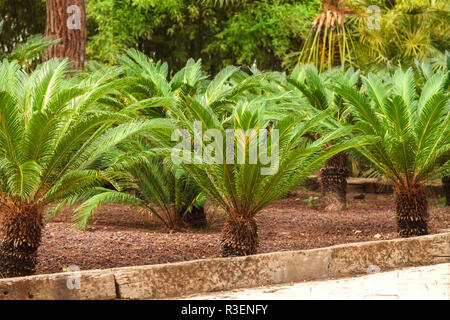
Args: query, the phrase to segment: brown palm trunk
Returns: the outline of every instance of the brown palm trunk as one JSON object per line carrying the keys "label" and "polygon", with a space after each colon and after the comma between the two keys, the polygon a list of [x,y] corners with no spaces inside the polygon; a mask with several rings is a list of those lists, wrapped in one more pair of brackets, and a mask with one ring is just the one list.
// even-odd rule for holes
{"label": "brown palm trunk", "polygon": [[394,190],[394,195],[395,207],[397,218],[398,233],[402,237],[419,236],[428,234],[428,227],[427,220],[428,216],[426,195],[422,187],[405,189],[396,187]]}
{"label": "brown palm trunk", "polygon": [[347,206],[346,202],[347,186],[347,177],[349,172],[347,155],[342,152],[337,154],[328,160],[320,171],[320,178],[322,190],[322,195],[326,206],[324,210],[331,211],[339,211],[346,210]]}
{"label": "brown palm trunk", "polygon": [[79,69],[83,70],[86,54],[86,0],[47,0],[46,4],[47,8],[47,14],[45,35],[51,39],[60,38],[60,42],[50,47],[47,54],[46,59],[57,58],[67,58],[75,62]]}
{"label": "brown palm trunk", "polygon": [[254,254],[257,252],[258,240],[258,233],[256,220],[254,218],[234,217],[229,216],[223,229],[222,242],[222,257],[235,256],[242,256]]}
{"label": "brown palm trunk", "polygon": [[443,189],[445,200],[446,198],[446,205],[449,206],[450,206],[450,176],[445,176],[443,177],[442,178]]}
{"label": "brown palm trunk", "polygon": [[184,219],[186,223],[189,227],[196,228],[205,228],[207,225],[207,221],[205,211],[203,206],[199,207],[193,207],[191,211],[185,215]]}
{"label": "brown palm trunk", "polygon": [[8,208],[2,212],[2,220],[1,229],[3,236],[0,246],[0,277],[12,277],[25,276],[34,274],[37,261],[37,251],[41,241],[42,220],[42,216],[38,208],[33,206],[25,206],[21,208]]}

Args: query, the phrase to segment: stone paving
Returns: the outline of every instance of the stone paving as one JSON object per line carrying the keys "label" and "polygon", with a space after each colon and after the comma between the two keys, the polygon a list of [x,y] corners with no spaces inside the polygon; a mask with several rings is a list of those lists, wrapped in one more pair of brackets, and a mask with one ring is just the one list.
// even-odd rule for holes
{"label": "stone paving", "polygon": [[450,263],[408,268],[387,272],[379,272],[376,266],[369,267],[368,271],[370,274],[353,278],[344,278],[335,280],[315,281],[273,286],[236,290],[201,296],[192,296],[185,299],[231,299],[254,300],[305,300],[318,299],[324,300],[331,299],[346,300],[346,299],[369,300],[379,299],[400,300],[410,299],[419,300],[437,299],[442,300],[450,300]]}

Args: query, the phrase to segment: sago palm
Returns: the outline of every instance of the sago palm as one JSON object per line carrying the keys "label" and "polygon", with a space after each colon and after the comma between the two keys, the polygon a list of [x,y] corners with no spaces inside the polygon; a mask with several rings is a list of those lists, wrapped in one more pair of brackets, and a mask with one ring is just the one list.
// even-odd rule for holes
{"label": "sago palm", "polygon": [[[342,99],[331,90],[331,85],[338,79],[347,83],[351,86],[355,86],[359,79],[359,72],[355,71],[351,68],[341,74],[341,70],[333,69],[327,72],[319,74],[316,68],[311,66],[298,65],[288,78],[289,86],[293,93],[297,93],[303,95],[306,99],[311,107],[318,110],[324,110],[328,109],[333,110],[332,119],[343,124],[352,122],[352,118],[347,106],[344,105]],[[340,152],[329,159],[320,170],[320,182],[324,201],[326,205],[325,210],[346,210],[347,206],[346,196],[347,192],[347,177],[349,173],[348,166],[348,155],[344,152]],[[337,126],[330,126],[330,130],[334,130]]]}
{"label": "sago palm", "polygon": [[216,112],[223,113],[230,113],[232,109],[230,106],[232,101],[235,101],[241,97],[250,94],[260,94],[261,90],[271,90],[264,80],[272,76],[268,73],[260,73],[250,75],[234,66],[227,66],[212,78],[201,69],[201,60],[196,61],[189,59],[184,67],[169,78],[168,66],[166,62],[154,61],[143,53],[130,48],[126,53],[117,58],[128,84],[121,92],[117,100],[124,99],[129,113],[134,110],[137,116],[142,116],[147,118],[170,116],[167,112],[177,96],[183,94],[202,99],[213,107]]}
{"label": "sago palm", "polygon": [[95,167],[96,160],[106,151],[117,143],[137,132],[148,129],[152,124],[147,122],[119,124],[131,119],[119,113],[92,112],[99,99],[121,86],[123,80],[99,81],[95,85],[83,87],[75,86],[71,80],[67,80],[68,62],[52,60],[37,67],[35,71],[29,75],[22,71],[16,62],[0,64],[0,195],[2,239],[0,246],[0,273],[3,277],[28,275],[34,272],[43,223],[42,218],[47,205],[66,201],[105,177]]}
{"label": "sago palm", "polygon": [[355,133],[377,136],[381,140],[376,144],[358,148],[358,152],[371,164],[374,171],[392,181],[394,185],[394,198],[398,229],[399,234],[404,237],[428,234],[427,216],[427,198],[425,192],[425,183],[432,178],[449,172],[450,161],[446,160],[450,149],[450,108],[448,91],[444,86],[448,77],[448,73],[438,73],[427,79],[419,95],[412,69],[406,71],[398,70],[390,81],[386,84],[374,74],[370,74],[366,77],[362,77],[363,87],[359,90],[344,83],[338,84],[335,89],[351,106],[354,114],[358,121],[355,126]]}
{"label": "sago palm", "polygon": [[312,142],[304,138],[305,134],[319,130],[321,121],[330,116],[330,110],[326,110],[307,119],[298,115],[288,115],[278,121],[265,116],[265,109],[271,103],[269,98],[257,97],[251,100],[242,99],[234,103],[233,113],[227,118],[218,117],[212,108],[204,101],[196,100],[188,96],[181,96],[177,104],[170,108],[184,130],[173,135],[173,140],[180,143],[176,145],[158,140],[160,144],[173,147],[167,151],[175,161],[179,161],[182,166],[196,181],[212,201],[223,209],[227,215],[222,238],[222,256],[256,254],[258,242],[256,215],[266,206],[299,185],[328,159],[343,150],[366,143],[367,138],[361,138],[343,141],[330,146],[330,141],[338,141],[350,132],[349,127],[343,127]]}
{"label": "sago palm", "polygon": [[178,91],[182,89],[192,95],[197,93],[197,91],[204,87],[204,83],[207,75],[201,68],[201,61],[188,60],[185,67],[180,70],[170,78],[168,66],[166,62],[159,61],[155,62],[143,53],[134,49],[128,49],[126,53],[117,57],[122,72],[128,83],[121,91],[119,96],[111,100],[112,107],[117,107],[116,102],[123,101],[117,106],[121,108],[125,105],[129,110],[134,112],[138,116],[147,118],[164,117],[167,110],[166,105],[171,104]]}
{"label": "sago palm", "polygon": [[94,185],[83,193],[79,194],[76,200],[84,202],[74,212],[74,221],[80,229],[84,229],[89,219],[102,206],[109,203],[119,204],[140,209],[159,219],[170,230],[180,230],[185,224],[191,227],[205,227],[207,222],[204,210],[204,197],[202,191],[192,178],[188,176],[184,169],[172,162],[170,158],[165,158],[155,155],[145,138],[143,141],[137,137],[128,140],[129,148],[122,147],[108,152],[101,161],[102,173],[109,178],[109,183],[114,187],[106,189],[100,180],[98,185]]}
{"label": "sago palm", "polygon": [[[105,103],[113,109],[132,116],[149,119],[160,116],[170,118],[174,116],[171,109],[180,94],[191,96],[209,105],[219,118],[229,118],[233,110],[233,101],[244,95],[258,95],[263,88],[270,88],[264,79],[269,76],[260,72],[251,76],[232,66],[226,67],[209,81],[206,74],[202,71],[200,61],[189,60],[184,68],[179,71],[169,80],[167,63],[156,62],[137,50],[128,50],[126,54],[118,58],[128,85],[114,98],[109,97]],[[126,162],[129,167],[113,165],[107,172],[115,171],[117,175],[127,171],[135,172],[122,180],[134,183],[131,188],[121,188],[119,183],[116,183],[118,190],[105,192],[101,187],[91,191],[96,195],[82,206],[75,217],[81,227],[85,226],[87,220],[101,204],[113,202],[140,207],[162,220],[169,229],[180,229],[183,224],[195,227],[206,226],[206,217],[203,205],[204,201],[194,180],[187,176],[183,169],[167,160],[163,161],[144,157],[136,158],[136,151],[151,152],[152,142],[151,137],[141,135],[139,140],[129,141],[129,145],[121,160]],[[116,104],[124,97],[120,97],[125,92],[125,103]],[[124,193],[130,190],[136,198]]]}

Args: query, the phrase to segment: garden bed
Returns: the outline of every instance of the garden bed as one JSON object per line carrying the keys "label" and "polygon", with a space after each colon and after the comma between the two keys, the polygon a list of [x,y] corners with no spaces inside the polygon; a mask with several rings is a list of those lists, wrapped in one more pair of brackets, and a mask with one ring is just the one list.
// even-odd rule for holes
{"label": "garden bed", "polygon": [[[172,232],[165,229],[162,223],[134,210],[118,206],[107,206],[102,209],[89,225],[86,231],[72,229],[69,213],[60,215],[45,227],[41,246],[39,252],[38,274],[61,272],[66,266],[77,265],[82,270],[165,263],[207,258],[220,257],[220,247],[221,229],[224,219],[220,212],[214,212],[214,208],[208,207],[210,226],[204,230],[187,230],[183,232]],[[354,199],[359,193],[348,193],[349,209],[345,212],[323,212],[321,198],[315,201],[316,207],[312,209],[306,199],[312,196],[320,196],[319,192],[307,191],[303,188],[269,206],[258,215],[260,242],[258,253],[319,248],[345,243],[398,238],[393,207],[393,196],[386,194],[365,194],[365,199]],[[437,198],[432,198],[430,202],[430,233],[436,233],[443,229],[450,228],[450,210],[442,205]]]}

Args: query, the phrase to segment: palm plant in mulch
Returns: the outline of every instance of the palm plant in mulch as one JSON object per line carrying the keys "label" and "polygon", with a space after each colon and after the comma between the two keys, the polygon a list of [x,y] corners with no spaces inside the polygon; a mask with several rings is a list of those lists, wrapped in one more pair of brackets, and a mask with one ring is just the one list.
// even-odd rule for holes
{"label": "palm plant in mulch", "polygon": [[447,158],[450,148],[450,106],[448,88],[445,87],[448,80],[449,73],[436,73],[425,81],[422,90],[418,89],[412,68],[406,71],[398,70],[387,84],[374,74],[370,74],[366,77],[362,77],[363,87],[359,90],[344,83],[339,83],[334,90],[347,101],[358,121],[355,126],[355,134],[378,136],[380,141],[376,144],[358,148],[358,153],[370,163],[374,172],[391,180],[394,185],[394,199],[397,218],[398,232],[403,237],[423,235],[428,233],[427,216],[428,218],[427,199],[424,186],[428,180],[441,175],[448,175],[450,168],[450,163]]}
{"label": "palm plant in mulch", "polygon": [[[214,203],[222,208],[227,215],[222,237],[222,256],[256,254],[258,243],[258,234],[256,216],[262,209],[294,188],[298,187],[310,174],[322,166],[324,162],[334,155],[347,149],[368,143],[370,139],[363,137],[347,140],[342,139],[351,131],[351,127],[342,127],[312,142],[304,136],[320,130],[320,122],[331,115],[331,110],[322,111],[307,119],[298,115],[288,114],[277,120],[265,116],[264,109],[270,109],[271,99],[264,97],[256,97],[250,100],[241,99],[233,103],[233,111],[229,117],[220,117],[206,100],[181,95],[177,104],[169,108],[184,131],[183,135],[188,141],[183,148],[168,141],[158,141],[161,145],[173,147],[164,149],[167,154],[171,154],[197,183]],[[192,149],[189,140],[198,146]],[[279,109],[278,116],[283,113]]]}
{"label": "palm plant in mulch", "polygon": [[[333,69],[319,74],[316,68],[310,65],[298,65],[293,71],[287,80],[290,85],[287,89],[291,89],[293,94],[299,94],[305,97],[309,106],[317,110],[325,110],[327,109],[334,110],[331,118],[339,123],[346,124],[352,123],[352,118],[347,106],[343,103],[342,98],[331,90],[331,86],[335,81],[339,80],[347,83],[351,86],[356,86],[359,79],[359,72],[351,68],[344,72],[339,69]],[[347,206],[346,193],[347,195],[347,177],[349,173],[348,155],[344,152],[340,152],[329,159],[320,170],[320,182],[324,201],[326,205],[325,210],[331,211],[338,210],[346,210]],[[337,125],[332,125],[329,130],[334,130]]]}
{"label": "palm plant in mulch", "polygon": [[[155,130],[152,135],[141,135],[128,141],[114,152],[105,155],[105,161],[101,166],[107,175],[113,178],[109,181],[114,188],[105,189],[105,185],[97,185],[83,195],[79,195],[78,201],[85,201],[76,212],[74,218],[80,228],[85,228],[90,217],[97,212],[99,207],[108,203],[118,203],[138,208],[160,219],[167,228],[178,230],[187,224],[191,227],[205,227],[207,222],[204,207],[205,200],[200,188],[181,166],[157,156],[152,150],[155,146]],[[228,118],[233,111],[233,101],[244,95],[253,94],[260,94],[261,89],[266,87],[263,82],[267,75],[261,73],[251,76],[232,66],[225,68],[210,80],[206,80],[206,75],[201,69],[200,61],[189,60],[184,68],[179,71],[169,81],[167,64],[160,62],[156,63],[142,53],[135,50],[129,50],[126,55],[120,56],[119,59],[127,84],[115,97],[108,96],[102,100],[109,108],[134,117],[149,119],[160,117],[173,118],[172,107],[177,103],[178,95],[194,96],[210,106],[218,117]]]}
{"label": "palm plant in mulch", "polygon": [[[102,183],[92,186],[92,189],[83,194],[78,195],[78,201],[86,201],[75,213],[74,220],[79,228],[84,229],[91,216],[95,214],[102,205],[113,203],[134,207],[160,219],[168,229],[178,230],[187,225],[191,227],[205,227],[207,223],[204,208],[204,199],[198,186],[182,170],[172,163],[154,154],[151,150],[154,146],[149,135],[142,134],[126,141],[106,155],[99,164],[105,174],[112,178],[107,184]],[[168,106],[176,104],[176,96],[180,90],[194,94],[203,89],[207,75],[201,68],[201,61],[188,60],[186,66],[177,72],[169,79],[168,65],[164,62],[154,61],[143,53],[130,48],[125,54],[117,57],[119,63],[118,70],[126,82],[120,91],[102,98],[102,103],[107,110],[113,110],[140,119],[154,119],[167,117]],[[91,70],[110,70],[112,68],[90,63]]]}
{"label": "palm plant in mulch", "polygon": [[112,146],[135,133],[149,128],[157,124],[150,122],[121,123],[130,121],[130,117],[121,114],[108,112],[93,112],[100,98],[124,84],[122,79],[111,80],[110,75],[105,75],[106,82],[98,78],[96,82],[84,81],[85,86],[74,85],[73,78],[67,81],[68,62],[52,60],[37,67],[35,71],[29,75],[22,71],[16,62],[4,62],[0,64],[0,166],[0,195],[2,239],[0,245],[0,273],[3,277],[28,275],[34,273],[38,246],[40,245],[44,211],[50,205],[62,202],[68,203],[71,198],[105,177],[95,168],[95,160]]}

